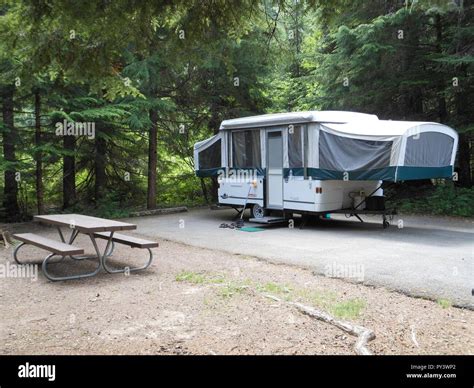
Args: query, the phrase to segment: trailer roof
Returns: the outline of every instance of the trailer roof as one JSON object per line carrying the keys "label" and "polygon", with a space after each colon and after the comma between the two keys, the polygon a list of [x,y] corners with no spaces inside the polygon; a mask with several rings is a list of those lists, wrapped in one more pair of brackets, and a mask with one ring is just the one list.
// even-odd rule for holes
{"label": "trailer roof", "polygon": [[385,136],[400,136],[406,134],[416,133],[421,130],[427,130],[446,133],[452,137],[457,136],[455,131],[449,127],[440,123],[428,122],[399,121],[385,120],[377,120],[375,121],[354,121],[342,124],[332,123],[322,123],[323,127],[331,129],[336,132],[343,133],[350,135],[372,136],[376,137]]}
{"label": "trailer roof", "polygon": [[236,129],[243,128],[255,128],[265,126],[283,125],[314,122],[331,123],[345,123],[355,121],[377,121],[378,117],[374,115],[355,112],[343,111],[304,111],[300,112],[294,112],[270,114],[251,116],[241,118],[225,120],[221,123],[220,130]]}

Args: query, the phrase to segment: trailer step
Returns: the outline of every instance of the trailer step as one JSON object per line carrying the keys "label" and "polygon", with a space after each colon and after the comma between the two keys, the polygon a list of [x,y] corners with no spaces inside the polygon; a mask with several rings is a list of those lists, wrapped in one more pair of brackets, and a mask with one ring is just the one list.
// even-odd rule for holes
{"label": "trailer step", "polygon": [[250,217],[249,222],[264,224],[272,224],[285,223],[289,221],[286,218],[282,217],[278,217],[264,216],[266,217],[258,218],[251,218]]}

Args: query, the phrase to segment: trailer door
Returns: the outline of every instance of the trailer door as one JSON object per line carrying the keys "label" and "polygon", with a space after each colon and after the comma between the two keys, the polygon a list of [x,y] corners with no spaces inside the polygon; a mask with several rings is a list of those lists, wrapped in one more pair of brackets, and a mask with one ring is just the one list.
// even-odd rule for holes
{"label": "trailer door", "polygon": [[266,207],[274,209],[283,209],[283,149],[282,130],[267,131],[267,180]]}

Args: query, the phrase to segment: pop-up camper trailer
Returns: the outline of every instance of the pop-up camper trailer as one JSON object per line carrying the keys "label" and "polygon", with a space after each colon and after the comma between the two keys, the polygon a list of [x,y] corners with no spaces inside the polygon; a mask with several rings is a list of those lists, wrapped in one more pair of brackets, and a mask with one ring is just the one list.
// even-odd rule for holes
{"label": "pop-up camper trailer", "polygon": [[354,210],[383,210],[383,192],[381,188],[382,181],[397,181],[452,177],[458,138],[457,133],[449,127],[438,123],[379,120],[375,115],[337,111],[307,111],[247,117],[223,121],[218,134],[194,145],[194,157],[196,174],[200,177],[218,176],[218,192],[219,204],[238,208],[248,205],[254,218],[262,218],[268,210],[277,210],[290,213],[314,213],[321,214]]}

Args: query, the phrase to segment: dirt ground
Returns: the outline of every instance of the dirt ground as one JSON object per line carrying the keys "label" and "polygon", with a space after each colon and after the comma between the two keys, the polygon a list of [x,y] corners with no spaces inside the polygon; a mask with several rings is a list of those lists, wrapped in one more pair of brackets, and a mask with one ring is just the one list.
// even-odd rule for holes
{"label": "dirt ground", "polygon": [[[413,298],[381,288],[372,288],[338,279],[316,276],[311,271],[281,264],[270,263],[250,257],[203,249],[159,239],[160,247],[154,250],[156,259],[148,270],[127,275],[102,273],[93,278],[63,282],[50,282],[39,272],[37,279],[4,277],[0,282],[0,354],[354,354],[355,338],[333,326],[302,314],[291,306],[265,297],[269,293],[288,301],[298,301],[327,311],[340,318],[372,329],[377,337],[367,345],[373,354],[474,354],[474,311],[451,307],[443,303]],[[146,251],[117,246],[112,262],[123,266],[146,258]],[[65,269],[93,267],[94,263],[86,261],[78,262],[67,259],[62,264],[55,264],[58,274]],[[20,253],[20,257],[44,257],[44,251],[26,246]],[[11,249],[0,248],[0,266],[5,267],[7,261],[11,262]],[[91,245],[85,236],[80,236],[75,244],[84,247]],[[51,228],[46,234],[57,237]]]}

